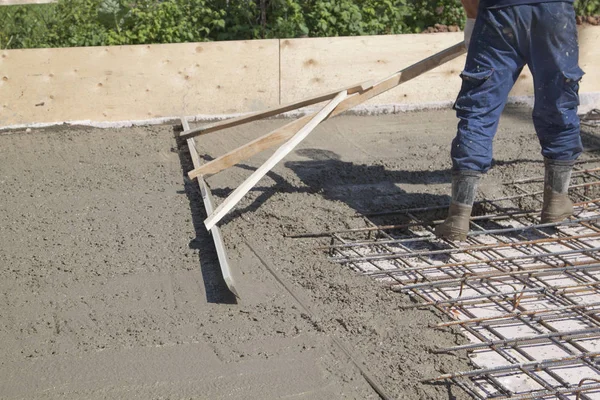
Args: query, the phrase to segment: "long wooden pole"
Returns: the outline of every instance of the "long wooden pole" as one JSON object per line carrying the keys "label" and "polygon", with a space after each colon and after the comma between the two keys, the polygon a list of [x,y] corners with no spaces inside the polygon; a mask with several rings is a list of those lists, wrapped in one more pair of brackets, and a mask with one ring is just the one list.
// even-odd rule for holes
{"label": "long wooden pole", "polygon": [[[434,55],[412,65],[374,84],[367,89],[348,97],[340,103],[326,119],[336,116],[358,105],[422,74],[460,56],[466,52],[463,41]],[[290,138],[317,114],[305,116],[287,124],[267,134],[221,156],[187,173],[191,179],[202,175],[212,175],[245,160],[262,151],[277,145]]]}
{"label": "long wooden pole", "polygon": [[278,106],[257,112],[217,122],[207,125],[191,129],[186,129],[180,133],[180,137],[185,139],[202,135],[214,132],[277,115],[300,108],[316,104],[325,101],[332,100],[340,91],[345,90],[350,94],[364,91],[373,86],[374,81],[368,81],[345,88],[304,99],[283,105]]}
{"label": "long wooden pole", "polygon": [[[233,273],[229,263],[229,261],[221,233],[219,227],[215,226],[210,231],[212,235],[219,263],[224,280],[228,288],[236,297],[240,298],[236,285]],[[210,189],[202,177],[197,180],[199,186],[202,198],[207,214],[209,215],[215,210],[214,202]],[[193,138],[187,139],[187,144],[194,167],[198,167],[201,165],[201,161],[198,152],[196,148],[196,144]],[[189,129],[188,123],[185,117],[181,118],[182,125],[184,129]]]}
{"label": "long wooden pole", "polygon": [[263,164],[242,183],[235,191],[230,194],[204,222],[207,229],[210,230],[231,210],[260,179],[288,154],[317,127],[319,123],[325,119],[334,109],[340,102],[346,98],[347,93],[345,90],[341,92],[329,103],[321,110],[287,142],[283,145]]}

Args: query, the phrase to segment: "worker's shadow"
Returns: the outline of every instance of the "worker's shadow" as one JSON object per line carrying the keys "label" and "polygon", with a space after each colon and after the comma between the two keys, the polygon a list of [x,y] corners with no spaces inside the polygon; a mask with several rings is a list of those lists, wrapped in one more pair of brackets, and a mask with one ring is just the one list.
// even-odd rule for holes
{"label": "worker's shadow", "polygon": [[[333,151],[309,148],[296,150],[295,154],[307,159],[298,161],[288,161],[283,165],[292,171],[302,181],[302,185],[292,184],[293,181],[271,171],[266,175],[274,182],[254,187],[251,191],[259,194],[250,205],[235,209],[220,222],[226,224],[246,213],[255,211],[275,193],[307,193],[317,194],[328,200],[342,202],[377,225],[402,225],[414,223],[413,217],[433,228],[434,221],[444,220],[451,199],[450,195],[451,169],[417,170],[413,171],[388,169],[382,165],[367,165],[344,161]],[[392,237],[404,237],[413,235],[411,225],[388,231]],[[425,185],[440,184],[446,185],[447,189],[443,194],[428,193],[423,190]],[[212,193],[221,198],[227,197],[234,188],[214,188]],[[494,160],[495,165],[528,162],[542,162],[533,160],[512,160],[508,161]],[[410,215],[404,212],[397,212],[409,208],[426,208],[426,211],[415,211]],[[475,208],[474,215],[485,215],[490,210]],[[406,243],[406,247],[419,250],[419,243]],[[253,171],[255,167],[239,164],[235,167]],[[211,157],[204,155],[205,160],[209,161]],[[446,248],[441,242],[440,248]]]}
{"label": "worker's shadow", "polygon": [[[397,210],[410,207],[441,206],[429,218],[440,219],[446,212],[445,206],[450,202],[449,192],[443,195],[420,192],[422,191],[408,192],[402,188],[403,184],[445,184],[449,185],[451,178],[450,169],[412,171],[390,170],[381,165],[368,165],[342,161],[339,155],[331,151],[318,149],[301,149],[294,152],[308,160],[285,162],[284,166],[292,170],[304,185],[293,184],[291,180],[271,171],[267,175],[274,183],[254,187],[251,192],[260,193],[249,205],[235,209],[221,220],[221,224],[226,224],[246,213],[255,211],[275,193],[307,193],[318,194],[326,199],[345,203],[359,214],[368,216],[371,221],[377,224],[401,224],[408,221],[406,214],[397,214],[391,213],[385,216],[374,216],[369,214],[376,212]],[[234,188],[213,188],[213,194],[221,198],[227,197]],[[255,171],[254,167],[238,163],[235,167]],[[210,156],[204,155],[206,161],[210,160]]]}
{"label": "worker's shadow", "polygon": [[583,147],[585,152],[590,153],[594,153],[596,156],[600,149],[600,136],[597,132],[597,129],[585,126],[581,126],[581,135]]}
{"label": "worker's shadow", "polygon": [[[322,194],[326,199],[343,202],[360,214],[366,215],[377,212],[396,210],[403,208],[442,205],[448,204],[450,200],[449,193],[443,195],[428,193],[419,190],[419,185],[449,184],[451,179],[451,171],[447,169],[406,171],[408,170],[391,170],[382,165],[369,165],[343,161],[339,155],[329,150],[313,149],[297,149],[296,154],[306,158],[306,161],[288,161],[284,165],[293,171],[310,190]],[[414,185],[415,191],[409,191],[404,187]]]}

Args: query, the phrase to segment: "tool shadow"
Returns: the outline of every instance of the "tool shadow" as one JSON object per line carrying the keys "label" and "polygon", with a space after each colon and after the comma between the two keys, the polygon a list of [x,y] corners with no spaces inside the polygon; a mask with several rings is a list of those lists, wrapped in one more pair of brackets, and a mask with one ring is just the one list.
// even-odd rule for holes
{"label": "tool shadow", "polygon": [[222,274],[213,239],[209,232],[206,229],[203,222],[207,215],[204,206],[198,183],[187,178],[186,174],[193,168],[193,163],[186,142],[178,138],[181,127],[177,125],[174,129],[174,133],[177,143],[177,152],[179,156],[185,193],[187,197],[191,214],[193,226],[195,231],[195,238],[190,241],[189,247],[198,251],[199,262],[206,295],[207,303],[236,304],[237,300],[235,296],[228,288]]}

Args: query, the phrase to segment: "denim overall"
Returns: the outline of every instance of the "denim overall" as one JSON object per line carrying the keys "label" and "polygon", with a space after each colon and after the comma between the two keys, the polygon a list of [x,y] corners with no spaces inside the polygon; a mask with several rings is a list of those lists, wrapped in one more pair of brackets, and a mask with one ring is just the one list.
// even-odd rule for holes
{"label": "denim overall", "polygon": [[520,4],[503,7],[491,7],[481,2],[468,51],[465,68],[461,75],[463,83],[454,107],[459,119],[457,135],[452,143],[451,156],[455,172],[467,170],[485,172],[490,168],[492,159],[492,144],[500,116],[510,91],[524,66],[528,65],[533,77],[535,96],[533,123],[542,148],[542,155],[550,160],[569,161],[575,160],[582,151],[579,121],[577,114],[579,82],[584,74],[578,65],[578,47],[575,15],[572,3],[559,1],[530,4]]}

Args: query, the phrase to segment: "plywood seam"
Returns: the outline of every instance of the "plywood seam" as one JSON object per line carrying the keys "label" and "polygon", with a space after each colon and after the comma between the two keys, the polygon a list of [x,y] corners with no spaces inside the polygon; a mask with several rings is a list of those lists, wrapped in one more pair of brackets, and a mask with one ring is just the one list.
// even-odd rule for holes
{"label": "plywood seam", "polygon": [[[442,33],[431,35],[397,35],[344,38],[273,39],[241,42],[219,42],[51,49],[0,50],[0,128],[81,121],[85,125],[120,124],[177,117],[182,114],[201,115],[197,120],[244,114],[276,107],[332,91],[368,77],[378,77],[409,64],[459,38],[457,33]],[[460,86],[458,75],[464,63],[462,59],[439,68],[397,90],[390,91],[360,107],[360,113],[394,112],[439,107],[454,100]],[[580,90],[582,95],[600,92],[600,72],[591,67],[600,61],[600,52],[595,44],[600,36],[600,27],[580,27],[580,63],[587,73]],[[525,98],[533,93],[530,74],[524,74],[510,97]],[[600,98],[589,96],[580,112],[600,107]],[[364,49],[360,57],[355,56],[357,48]]]}
{"label": "plywood seam", "polygon": [[278,41],[278,78],[279,76],[278,85],[278,95],[279,93],[278,100],[278,104],[281,105],[282,103],[282,81],[281,54],[281,47],[282,43],[280,38]]}

